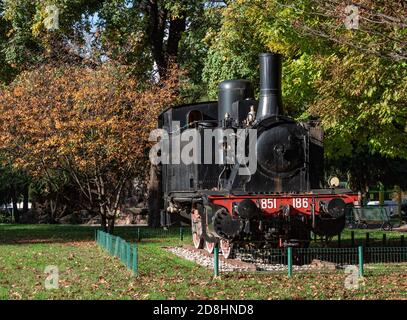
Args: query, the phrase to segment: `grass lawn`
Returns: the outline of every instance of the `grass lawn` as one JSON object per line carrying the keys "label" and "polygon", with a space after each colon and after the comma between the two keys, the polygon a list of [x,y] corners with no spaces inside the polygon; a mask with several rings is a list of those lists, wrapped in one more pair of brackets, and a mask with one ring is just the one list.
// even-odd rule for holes
{"label": "grass lawn", "polygon": [[[388,272],[368,273],[360,290],[347,290],[344,285],[347,275],[339,271],[328,273],[309,273],[295,274],[291,280],[285,274],[257,273],[223,273],[219,279],[214,279],[212,271],[180,258],[166,251],[162,247],[190,242],[190,236],[186,235],[182,243],[176,231],[171,237],[144,238],[139,247],[139,277],[134,277],[116,258],[112,258],[95,245],[94,238],[95,227],[50,225],[0,225],[0,299],[393,299],[407,299],[407,265],[399,266],[396,272]],[[47,265],[56,265],[59,269],[59,289],[46,290],[44,286],[45,276],[44,270]],[[137,237],[137,227],[116,227],[116,234],[130,241]],[[357,231],[357,236],[363,237],[366,231]],[[394,233],[388,233],[388,238],[401,236]],[[342,237],[347,238],[351,232],[346,231]],[[383,232],[379,231],[376,237],[380,238]],[[376,233],[369,230],[372,238]],[[387,270],[383,266],[379,270]]]}

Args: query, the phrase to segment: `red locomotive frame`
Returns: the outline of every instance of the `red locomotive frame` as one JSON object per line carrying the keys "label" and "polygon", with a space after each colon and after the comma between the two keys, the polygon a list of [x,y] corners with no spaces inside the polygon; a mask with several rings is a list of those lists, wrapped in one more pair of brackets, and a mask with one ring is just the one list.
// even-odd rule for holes
{"label": "red locomotive frame", "polygon": [[327,202],[334,198],[341,198],[347,204],[352,204],[357,205],[360,200],[360,195],[357,193],[322,194],[321,194],[313,193],[307,194],[271,194],[249,195],[230,195],[226,196],[212,195],[208,196],[208,200],[214,204],[221,206],[227,209],[229,213],[233,213],[233,204],[241,201],[245,199],[250,199],[256,203],[265,216],[281,213],[281,206],[290,206],[290,212],[293,214],[303,214],[311,216],[312,214],[312,205],[314,204],[315,215],[318,215],[320,211],[320,202],[323,201]]}

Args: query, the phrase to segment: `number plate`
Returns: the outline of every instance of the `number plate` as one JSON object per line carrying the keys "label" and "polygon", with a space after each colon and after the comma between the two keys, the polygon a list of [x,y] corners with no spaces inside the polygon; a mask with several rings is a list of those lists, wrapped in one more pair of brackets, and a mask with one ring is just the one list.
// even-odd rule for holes
{"label": "number plate", "polygon": [[297,209],[308,209],[310,206],[310,201],[308,198],[304,198],[300,197],[302,198],[297,198],[283,199],[286,201],[281,201],[280,199],[272,198],[270,198],[260,199],[259,204],[260,202],[260,208],[263,209],[279,209],[280,205],[288,204]]}

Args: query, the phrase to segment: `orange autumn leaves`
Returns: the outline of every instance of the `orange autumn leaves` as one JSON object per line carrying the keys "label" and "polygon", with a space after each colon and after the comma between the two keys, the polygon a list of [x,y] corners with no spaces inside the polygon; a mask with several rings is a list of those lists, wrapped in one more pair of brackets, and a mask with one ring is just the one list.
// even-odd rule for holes
{"label": "orange autumn leaves", "polygon": [[99,185],[115,185],[120,181],[135,177],[143,177],[147,170],[148,152],[150,145],[148,138],[151,130],[156,127],[158,113],[166,106],[178,101],[177,89],[178,85],[176,68],[172,68],[167,78],[157,83],[140,83],[130,76],[126,67],[108,63],[96,68],[66,65],[56,67],[45,65],[31,71],[22,73],[8,88],[0,92],[0,151],[4,160],[11,161],[16,168],[24,170],[34,176],[43,176],[51,171],[59,171],[68,172],[80,185],[86,177],[86,185],[93,189],[98,190],[96,185],[92,187],[92,182],[99,181]]}

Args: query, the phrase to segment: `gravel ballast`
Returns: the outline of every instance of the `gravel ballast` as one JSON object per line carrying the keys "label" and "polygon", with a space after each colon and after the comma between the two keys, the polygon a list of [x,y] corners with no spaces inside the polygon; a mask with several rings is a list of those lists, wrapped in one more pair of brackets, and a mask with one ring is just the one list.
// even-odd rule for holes
{"label": "gravel ballast", "polygon": [[[287,266],[282,264],[273,264],[261,263],[257,262],[251,263],[241,261],[239,258],[235,259],[224,259],[223,256],[219,255],[219,269],[221,272],[236,271],[271,271],[278,272],[287,271]],[[211,255],[204,250],[196,249],[191,246],[186,246],[182,247],[167,247],[166,250],[182,258],[187,260],[192,261],[206,268],[213,269],[214,263],[213,255]],[[316,269],[311,265],[295,266],[294,264],[293,269],[295,271],[306,271]]]}

